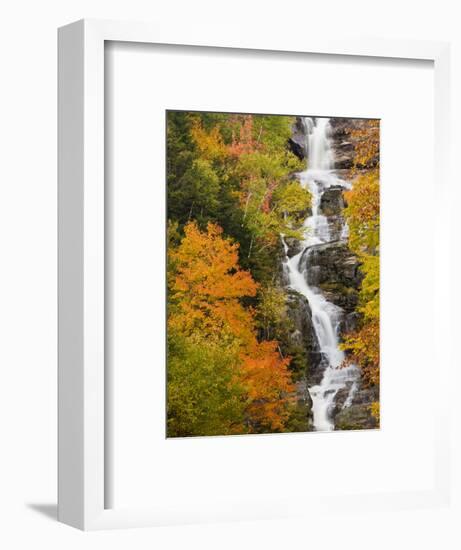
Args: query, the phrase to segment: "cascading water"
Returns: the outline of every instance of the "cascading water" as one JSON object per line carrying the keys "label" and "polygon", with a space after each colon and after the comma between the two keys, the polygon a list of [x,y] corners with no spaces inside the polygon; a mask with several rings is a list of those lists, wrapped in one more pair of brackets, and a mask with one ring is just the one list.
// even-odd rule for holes
{"label": "cascading water", "polygon": [[[330,127],[328,118],[310,118],[306,117],[302,119],[305,131],[305,151],[308,162],[307,170],[299,174],[300,183],[311,191],[312,199],[312,213],[304,220],[305,236],[301,252],[290,258],[286,257],[286,264],[289,286],[307,298],[312,312],[312,323],[319,345],[324,371],[320,384],[308,388],[313,404],[313,425],[315,431],[329,431],[334,429],[334,423],[331,416],[331,412],[337,392],[349,384],[350,388],[344,407],[350,406],[357,386],[358,371],[355,366],[341,367],[344,360],[344,353],[339,347],[338,330],[342,315],[342,309],[327,301],[317,288],[308,284],[309,257],[315,246],[331,242],[328,220],[321,212],[320,205],[323,192],[332,185],[350,188],[350,184],[339,178],[334,171],[334,157],[329,138]],[[347,224],[343,222],[340,239],[347,239]],[[285,252],[289,249],[284,240]]]}

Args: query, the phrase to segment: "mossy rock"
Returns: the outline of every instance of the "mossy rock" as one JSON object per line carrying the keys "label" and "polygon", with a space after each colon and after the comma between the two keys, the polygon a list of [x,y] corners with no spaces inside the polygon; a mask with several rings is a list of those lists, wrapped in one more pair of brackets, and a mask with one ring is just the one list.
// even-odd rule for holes
{"label": "mossy rock", "polygon": [[370,408],[369,404],[363,404],[359,405],[353,405],[342,410],[334,417],[335,426],[335,430],[353,430],[374,429],[379,427],[377,424],[376,420],[371,414]]}
{"label": "mossy rock", "polygon": [[357,289],[338,282],[325,282],[318,285],[327,300],[337,305],[349,313],[355,310],[358,304],[359,296]]}
{"label": "mossy rock", "polygon": [[321,197],[320,204],[320,210],[323,215],[327,217],[340,215],[345,205],[343,194],[344,189],[340,186],[334,186],[326,189],[323,193]]}
{"label": "mossy rock", "polygon": [[322,290],[326,292],[331,292],[346,295],[354,295],[358,292],[355,288],[346,286],[340,283],[334,283],[325,282],[318,285]]}

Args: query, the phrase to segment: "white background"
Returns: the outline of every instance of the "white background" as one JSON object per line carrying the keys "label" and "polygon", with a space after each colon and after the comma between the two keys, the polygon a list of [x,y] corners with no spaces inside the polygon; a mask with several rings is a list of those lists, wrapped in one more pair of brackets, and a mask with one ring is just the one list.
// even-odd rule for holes
{"label": "white background", "polygon": [[[42,2],[20,1],[3,6],[0,35],[2,56],[1,115],[1,212],[0,217],[2,244],[1,299],[1,358],[2,376],[0,405],[2,433],[1,472],[1,546],[7,548],[162,548],[310,548],[321,543],[323,548],[383,548],[456,549],[460,544],[459,521],[461,488],[457,469],[454,482],[456,509],[445,511],[410,511],[376,516],[371,509],[366,516],[323,516],[308,524],[292,520],[83,534],[50,520],[36,509],[52,514],[56,491],[56,91],[56,27],[82,17],[92,17],[158,21],[180,27],[213,26],[219,34],[219,25],[231,26],[233,32],[292,33],[323,31],[333,36],[336,32],[355,37],[375,35],[389,37],[453,40],[453,151],[461,151],[459,132],[461,117],[458,99],[461,95],[461,37],[456,3],[448,0],[432,2],[389,0],[385,3],[353,0],[316,3],[304,1],[251,3],[246,0],[219,3],[208,1],[154,3],[150,0],[67,0],[43,0]],[[452,399],[459,395],[460,377],[457,370],[446,384],[446,399]],[[459,430],[454,421],[456,460],[460,463]],[[457,262],[453,280],[461,280]],[[460,235],[460,223],[457,215],[454,230]],[[447,209],[458,207],[455,200]]]}
{"label": "white background", "polygon": [[[336,56],[286,56],[199,49],[184,52],[183,48],[122,45],[110,45],[107,55],[110,120],[106,135],[114,145],[108,155],[111,177],[113,256],[113,303],[114,331],[111,338],[115,388],[114,409],[114,508],[162,505],[175,516],[189,518],[188,509],[195,517],[198,507],[205,518],[214,516],[228,503],[237,503],[231,517],[246,517],[247,509],[300,510],[305,506],[319,507],[319,497],[431,489],[434,469],[434,409],[427,406],[427,395],[439,391],[433,373],[435,361],[432,301],[421,301],[421,297],[434,295],[433,228],[426,221],[434,218],[433,137],[433,70],[431,62],[374,61]],[[288,113],[372,117],[381,119],[381,174],[382,206],[381,229],[382,271],[381,284],[382,316],[382,425],[381,430],[356,433],[306,434],[165,440],[165,290],[164,266],[165,212],[165,108],[228,110],[241,112]],[[417,215],[410,214],[417,197]]]}

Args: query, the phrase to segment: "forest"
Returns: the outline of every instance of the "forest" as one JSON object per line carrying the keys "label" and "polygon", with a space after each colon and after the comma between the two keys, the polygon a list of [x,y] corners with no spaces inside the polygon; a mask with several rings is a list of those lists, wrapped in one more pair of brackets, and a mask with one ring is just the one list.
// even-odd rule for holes
{"label": "forest", "polygon": [[[312,319],[312,304],[291,285],[287,273],[289,262],[289,246],[293,246],[300,257],[310,229],[307,221],[317,206],[317,197],[298,175],[309,168],[309,151],[302,149],[302,139],[307,141],[305,128],[301,141],[296,139],[296,129],[301,127],[299,117],[289,116],[167,111],[167,288],[167,437],[178,437],[315,431],[315,401],[309,394],[309,387],[325,366],[325,360],[315,360],[322,352]],[[348,385],[348,392],[363,395],[359,405],[347,404],[348,408],[361,407],[353,418],[346,418],[334,429],[361,429],[379,426],[379,125],[373,120],[339,128],[342,142],[352,143],[349,166],[342,170],[353,184],[340,190],[342,205],[339,215],[348,226],[347,253],[353,256],[357,271],[355,288],[339,289],[353,305],[347,323],[338,324],[338,347],[342,362],[336,369],[358,368],[360,374]],[[337,297],[340,275],[334,280],[324,281],[317,288]],[[343,267],[333,266],[339,274]]]}

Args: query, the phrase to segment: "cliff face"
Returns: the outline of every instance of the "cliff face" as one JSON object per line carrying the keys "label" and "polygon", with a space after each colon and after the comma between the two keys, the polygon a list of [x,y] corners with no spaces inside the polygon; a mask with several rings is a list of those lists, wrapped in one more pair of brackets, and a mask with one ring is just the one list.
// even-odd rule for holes
{"label": "cliff face", "polygon": [[296,120],[292,128],[292,135],[288,141],[288,145],[291,150],[299,159],[304,160],[306,157],[307,152],[305,148],[305,130],[304,126],[300,117],[296,117]]}

